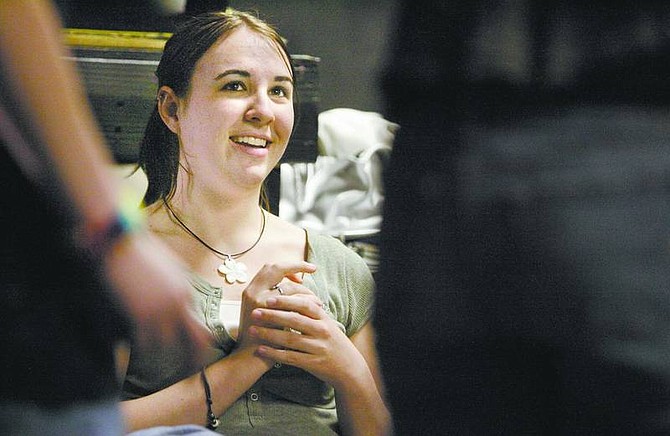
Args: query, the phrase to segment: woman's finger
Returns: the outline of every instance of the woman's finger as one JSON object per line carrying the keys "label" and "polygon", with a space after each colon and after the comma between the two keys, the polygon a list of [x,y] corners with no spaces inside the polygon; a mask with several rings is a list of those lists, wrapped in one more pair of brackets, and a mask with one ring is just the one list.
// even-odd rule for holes
{"label": "woman's finger", "polygon": [[303,273],[312,273],[316,270],[316,266],[310,263],[303,261],[298,262],[281,262],[269,264],[265,264],[252,279],[248,287],[256,287],[260,289],[269,289],[278,283],[282,281],[285,277],[299,284],[302,280],[300,276]]}
{"label": "woman's finger", "polygon": [[302,368],[310,366],[309,362],[314,360],[314,356],[298,351],[291,349],[279,349],[269,346],[261,345],[257,350],[258,354],[267,359],[275,362],[297,367]]}
{"label": "woman's finger", "polygon": [[299,313],[308,317],[315,319],[321,319],[326,314],[323,310],[323,302],[315,294],[298,294],[288,295],[284,294],[270,297],[266,301],[266,307],[273,309]]}
{"label": "woman's finger", "polygon": [[307,335],[317,337],[323,336],[326,331],[323,327],[322,319],[318,318],[313,318],[294,311],[278,310],[257,308],[251,313],[252,323],[258,326],[265,326],[269,325],[276,326],[284,330],[298,331]]}
{"label": "woman's finger", "polygon": [[323,341],[319,341],[302,334],[298,331],[286,329],[276,329],[257,326],[252,326],[249,330],[249,335],[261,342],[269,345],[275,348],[288,349],[304,353],[318,355],[322,354],[323,350],[318,347],[318,344],[323,344]]}
{"label": "woman's finger", "polygon": [[276,297],[274,296],[281,297],[295,296],[312,301],[319,306],[324,305],[320,298],[315,295],[312,290],[300,284],[283,281],[271,287],[270,290],[276,292],[270,295],[269,298]]}

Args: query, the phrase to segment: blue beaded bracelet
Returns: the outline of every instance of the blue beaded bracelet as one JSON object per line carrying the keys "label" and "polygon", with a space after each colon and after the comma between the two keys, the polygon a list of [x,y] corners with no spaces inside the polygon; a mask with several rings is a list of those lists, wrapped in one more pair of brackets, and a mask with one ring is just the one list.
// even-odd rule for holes
{"label": "blue beaded bracelet", "polygon": [[116,214],[108,221],[103,225],[98,227],[90,226],[85,229],[83,234],[84,244],[90,254],[96,259],[100,259],[105,256],[117,241],[127,234],[135,232],[143,227],[143,216],[138,206],[127,200],[131,197],[124,196],[122,191],[120,206]]}

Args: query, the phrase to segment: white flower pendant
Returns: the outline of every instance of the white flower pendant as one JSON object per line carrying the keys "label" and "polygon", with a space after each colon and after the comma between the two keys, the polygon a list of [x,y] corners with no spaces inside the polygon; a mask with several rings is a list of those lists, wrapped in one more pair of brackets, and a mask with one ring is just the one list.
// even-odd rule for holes
{"label": "white flower pendant", "polygon": [[241,262],[235,261],[232,257],[228,257],[222,264],[220,264],[217,270],[225,279],[230,285],[236,282],[241,283],[246,283],[248,279],[247,268],[245,264]]}

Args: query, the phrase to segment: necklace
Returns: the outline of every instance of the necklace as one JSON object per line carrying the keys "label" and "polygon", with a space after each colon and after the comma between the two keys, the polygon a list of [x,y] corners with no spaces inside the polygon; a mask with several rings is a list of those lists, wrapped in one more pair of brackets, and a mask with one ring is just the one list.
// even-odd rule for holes
{"label": "necklace", "polygon": [[236,260],[238,258],[250,251],[258,244],[264,234],[266,222],[266,215],[261,207],[261,228],[259,236],[251,246],[245,250],[238,253],[231,254],[224,253],[214,248],[207,243],[188,227],[177,215],[168,203],[164,200],[165,205],[170,214],[177,222],[182,229],[208,249],[224,260],[217,268],[217,272],[225,278],[226,282],[232,284],[236,282],[245,283],[248,279],[247,268],[245,264]]}

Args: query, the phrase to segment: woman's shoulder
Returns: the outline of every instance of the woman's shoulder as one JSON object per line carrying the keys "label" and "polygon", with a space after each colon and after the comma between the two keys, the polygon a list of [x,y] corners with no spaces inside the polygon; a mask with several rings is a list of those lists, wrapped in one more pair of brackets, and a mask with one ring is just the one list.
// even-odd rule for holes
{"label": "woman's shoulder", "polygon": [[319,264],[325,264],[330,265],[339,269],[343,269],[353,273],[357,271],[364,273],[368,273],[369,271],[366,263],[358,254],[338,238],[312,230],[306,229],[307,239],[307,261]]}
{"label": "woman's shoulder", "polygon": [[303,229],[271,213],[266,213],[267,225],[271,230],[268,233],[268,239],[270,240],[270,244],[276,247],[280,247],[284,251],[288,250],[293,251],[297,250],[302,252],[305,242],[305,233]]}
{"label": "woman's shoulder", "polygon": [[342,241],[332,236],[316,231],[308,229],[305,229],[309,245],[316,251],[336,252],[341,252],[346,253],[342,250],[349,250]]}
{"label": "woman's shoulder", "polygon": [[337,269],[346,268],[356,269],[361,268],[367,268],[367,266],[361,257],[337,238],[308,228],[303,228],[273,215],[271,217],[273,224],[275,234],[280,236],[283,245],[287,248],[290,246],[299,246],[305,253],[305,260],[320,265],[329,265]]}

